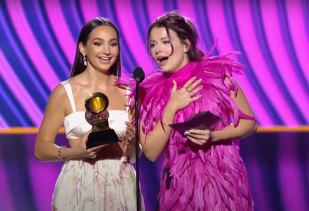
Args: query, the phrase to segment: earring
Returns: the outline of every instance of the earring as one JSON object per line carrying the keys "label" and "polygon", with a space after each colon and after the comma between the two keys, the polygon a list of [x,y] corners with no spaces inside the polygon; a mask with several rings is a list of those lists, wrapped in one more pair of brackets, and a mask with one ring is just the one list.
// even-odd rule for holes
{"label": "earring", "polygon": [[87,60],[85,54],[83,57],[84,62],[84,66],[87,66]]}

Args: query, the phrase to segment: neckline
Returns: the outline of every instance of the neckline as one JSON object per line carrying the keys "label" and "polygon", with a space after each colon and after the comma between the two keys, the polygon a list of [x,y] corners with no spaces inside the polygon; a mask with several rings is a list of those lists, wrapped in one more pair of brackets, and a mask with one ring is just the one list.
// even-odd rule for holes
{"label": "neckline", "polygon": [[[73,112],[66,116],[64,117],[66,118],[74,114],[81,113],[81,112],[85,113],[85,111],[77,111]],[[126,110],[108,110],[108,112],[129,112]]]}
{"label": "neckline", "polygon": [[170,79],[178,81],[180,80],[181,81],[188,78],[192,73],[192,72],[196,66],[197,63],[195,62],[190,61],[187,63],[181,68],[177,71],[170,75],[164,74],[164,72],[163,71],[163,75],[166,79]]}
{"label": "neckline", "polygon": [[[86,111],[76,111],[75,101],[74,100],[72,87],[69,81],[71,79],[67,79],[67,80],[63,82],[63,84],[68,84],[68,86],[70,89],[70,94],[69,94],[67,90],[66,91],[69,98],[70,102],[73,112],[66,116],[65,117],[65,118],[70,116],[71,115],[77,113],[84,112]],[[124,110],[108,110],[110,113],[110,111],[112,112],[116,111],[120,112],[124,112],[127,111],[128,113],[128,109]],[[126,90],[127,93],[125,94],[129,95],[130,91],[128,87]],[[128,101],[128,95],[126,98],[126,101]],[[71,96],[72,99],[70,101],[70,96]],[[67,87],[64,85],[65,89]],[[117,76],[116,78],[118,78]]]}

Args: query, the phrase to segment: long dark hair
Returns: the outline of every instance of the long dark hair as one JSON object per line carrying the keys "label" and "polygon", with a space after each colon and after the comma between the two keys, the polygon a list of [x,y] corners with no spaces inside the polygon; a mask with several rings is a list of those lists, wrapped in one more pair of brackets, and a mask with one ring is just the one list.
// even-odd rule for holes
{"label": "long dark hair", "polygon": [[111,67],[109,71],[112,74],[119,78],[121,77],[121,61],[120,50],[119,33],[118,29],[116,27],[109,19],[101,17],[99,17],[89,21],[84,25],[79,34],[74,62],[71,71],[70,77],[76,76],[77,75],[83,72],[86,68],[86,66],[84,66],[83,56],[80,52],[79,47],[79,43],[82,42],[85,46],[89,38],[89,36],[93,29],[94,29],[99,26],[110,26],[116,31],[118,40],[118,47],[119,53],[118,57],[116,61]]}
{"label": "long dark hair", "polygon": [[[166,30],[169,37],[170,37],[168,29],[175,31],[177,35],[183,44],[186,44],[185,41],[187,39],[190,41],[191,45],[189,50],[187,53],[188,57],[190,61],[197,61],[202,59],[204,55],[204,54],[201,50],[197,48],[197,45],[199,38],[196,27],[195,26],[191,21],[183,16],[182,16],[177,12],[173,11],[159,17],[152,23],[148,29],[147,36],[147,49],[149,54],[151,55],[150,38],[150,34],[153,28],[158,27],[164,27]],[[171,42],[172,49],[173,51],[173,47]]]}

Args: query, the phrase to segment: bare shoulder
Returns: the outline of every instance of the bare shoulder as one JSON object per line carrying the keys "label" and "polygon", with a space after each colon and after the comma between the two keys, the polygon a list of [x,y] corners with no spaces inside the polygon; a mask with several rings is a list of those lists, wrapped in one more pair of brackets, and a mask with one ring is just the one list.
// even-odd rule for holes
{"label": "bare shoulder", "polygon": [[[230,90],[231,95],[235,100],[239,109],[244,113],[250,116],[254,117],[253,111],[252,110],[247,99],[243,90],[237,81],[236,82],[237,88],[237,92],[235,96],[235,92],[232,90]],[[232,83],[229,77],[226,77],[226,79],[231,85]]]}
{"label": "bare shoulder", "polygon": [[65,88],[62,84],[58,84],[52,92],[48,100],[46,107],[45,113],[48,112],[59,112],[63,114],[64,116],[67,112],[68,107],[69,109],[68,103],[69,103],[67,95]]}
{"label": "bare shoulder", "polygon": [[225,80],[227,80],[231,85],[232,83],[231,79],[227,76],[225,76]]}
{"label": "bare shoulder", "polygon": [[[234,90],[230,90],[230,92],[233,98],[235,98],[237,95],[242,94],[243,94],[243,91],[241,87],[237,81],[235,80],[237,88],[237,93],[235,94]],[[225,78],[225,79],[230,85],[234,85],[233,84],[231,80],[227,75]]]}
{"label": "bare shoulder", "polygon": [[41,122],[40,129],[38,134],[38,138],[37,140],[45,141],[47,140],[53,142],[55,137],[64,121],[67,103],[69,101],[64,99],[68,97],[66,97],[66,91],[63,85],[62,84],[58,84],[52,92],[48,100],[45,111],[42,123]]}
{"label": "bare shoulder", "polygon": [[65,88],[62,84],[58,84],[52,92],[49,98],[49,102],[53,101],[58,102],[60,103],[64,101],[63,99],[66,98],[67,94]]}

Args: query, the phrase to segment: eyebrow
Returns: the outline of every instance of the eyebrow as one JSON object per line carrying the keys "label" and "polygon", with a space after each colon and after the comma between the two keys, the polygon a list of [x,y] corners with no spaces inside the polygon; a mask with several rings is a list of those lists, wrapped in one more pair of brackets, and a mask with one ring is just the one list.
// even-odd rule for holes
{"label": "eyebrow", "polygon": [[[159,39],[161,40],[163,40],[170,37],[163,37],[161,38]],[[150,40],[150,42],[157,42],[154,40]]]}
{"label": "eyebrow", "polygon": [[[109,42],[114,41],[118,41],[118,39],[117,38],[113,38],[109,40]],[[97,40],[104,41],[104,39],[100,38],[94,38],[93,41]]]}

